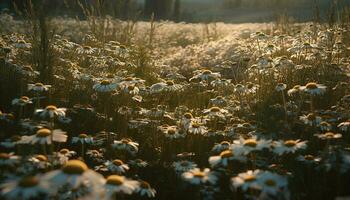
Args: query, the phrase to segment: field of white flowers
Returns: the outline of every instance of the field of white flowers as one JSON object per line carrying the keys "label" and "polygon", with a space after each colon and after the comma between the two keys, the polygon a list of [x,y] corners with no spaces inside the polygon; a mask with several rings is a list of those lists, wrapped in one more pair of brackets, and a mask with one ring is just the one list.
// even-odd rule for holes
{"label": "field of white flowers", "polygon": [[0,22],[0,199],[16,200],[47,199],[87,200],[172,199],[210,200],[241,199],[277,200],[322,199],[350,199],[350,70],[350,39],[349,24],[340,23],[330,24],[310,23],[300,24],[226,24],[222,23],[190,24],[186,23],[121,21],[110,18],[91,18],[84,20],[65,18],[52,18],[43,23],[34,20],[14,19],[9,15],[1,14]]}

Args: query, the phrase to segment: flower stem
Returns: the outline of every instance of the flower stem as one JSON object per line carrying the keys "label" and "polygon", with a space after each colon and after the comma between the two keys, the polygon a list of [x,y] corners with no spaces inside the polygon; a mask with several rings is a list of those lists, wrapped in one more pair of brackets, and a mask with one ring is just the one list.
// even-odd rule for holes
{"label": "flower stem", "polygon": [[310,110],[313,114],[314,110],[313,97],[314,96],[310,95]]}
{"label": "flower stem", "polygon": [[287,108],[285,95],[283,90],[281,91],[282,93],[283,107],[284,107],[285,115],[285,120],[287,123]]}

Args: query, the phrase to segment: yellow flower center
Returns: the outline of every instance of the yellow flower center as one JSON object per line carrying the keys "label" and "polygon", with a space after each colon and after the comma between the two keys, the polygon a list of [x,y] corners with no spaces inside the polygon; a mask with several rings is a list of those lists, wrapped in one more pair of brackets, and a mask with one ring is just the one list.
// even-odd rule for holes
{"label": "yellow flower center", "polygon": [[332,138],[336,135],[332,132],[326,132],[324,135],[324,137],[328,138]]}
{"label": "yellow flower center", "polygon": [[310,114],[309,114],[305,117],[309,120],[315,120],[316,119],[316,115],[312,113]]}
{"label": "yellow flower center", "polygon": [[292,140],[288,140],[284,142],[284,145],[288,147],[293,147],[298,143],[296,141]]}
{"label": "yellow flower center", "polygon": [[122,143],[127,144],[132,141],[130,140],[132,139],[127,138],[123,138],[121,141]]}
{"label": "yellow flower center", "polygon": [[145,181],[141,181],[140,183],[140,187],[146,189],[150,189],[151,187],[149,183]]}
{"label": "yellow flower center", "polygon": [[15,117],[12,113],[8,113],[6,116],[7,119],[14,120],[15,118]]}
{"label": "yellow flower center", "polygon": [[193,123],[192,126],[194,128],[199,128],[201,125],[198,123]]}
{"label": "yellow flower center", "polygon": [[257,141],[254,139],[249,139],[244,141],[244,146],[255,147],[257,146]]}
{"label": "yellow flower center", "polygon": [[39,129],[36,133],[36,136],[39,137],[47,137],[51,135],[51,130],[45,128],[41,128],[43,129]]}
{"label": "yellow flower center", "polygon": [[117,166],[120,166],[124,164],[122,160],[118,159],[117,159],[113,161],[113,164]]}
{"label": "yellow flower center", "polygon": [[106,86],[110,84],[110,81],[108,80],[102,80],[100,83],[101,85]]}
{"label": "yellow flower center", "polygon": [[84,139],[88,137],[88,135],[83,133],[81,135],[80,133],[78,137],[82,139]]}
{"label": "yellow flower center", "polygon": [[65,149],[61,149],[60,152],[60,153],[64,155],[69,153],[69,149],[63,148]]}
{"label": "yellow flower center", "polygon": [[16,142],[20,140],[22,138],[20,136],[16,135],[15,135],[11,137],[11,141],[14,142]]}
{"label": "yellow flower center", "polygon": [[46,162],[47,161],[47,157],[44,155],[39,155],[35,156],[36,159],[42,162]]}
{"label": "yellow flower center", "polygon": [[40,87],[44,86],[43,83],[35,83],[35,86]]}
{"label": "yellow flower center", "polygon": [[122,176],[114,175],[112,175],[108,177],[106,181],[106,183],[110,185],[114,185],[118,186],[123,184],[124,182],[124,180]]}
{"label": "yellow flower center", "polygon": [[231,143],[227,141],[223,141],[219,144],[229,146],[230,144]]}
{"label": "yellow flower center", "polygon": [[25,96],[22,96],[20,99],[20,101],[24,102],[29,101],[29,97]]}
{"label": "yellow flower center", "polygon": [[310,161],[314,159],[314,156],[310,155],[306,155],[305,154],[304,159]]}
{"label": "yellow flower center", "polygon": [[250,123],[246,122],[247,123],[243,123],[242,126],[242,127],[249,128],[252,126]]}
{"label": "yellow flower center", "polygon": [[309,83],[307,83],[306,86],[307,89],[312,89],[310,90],[314,89],[317,89],[318,87],[317,88],[317,83],[311,82]]}
{"label": "yellow flower center", "polygon": [[248,175],[244,177],[244,181],[247,182],[251,182],[256,180],[256,176],[252,175]]}
{"label": "yellow flower center", "polygon": [[48,105],[46,108],[46,110],[53,111],[57,110],[57,107],[53,105]]}
{"label": "yellow flower center", "polygon": [[282,88],[284,87],[284,84],[283,83],[279,83],[278,82],[277,87]]}
{"label": "yellow flower center", "polygon": [[170,86],[174,85],[174,82],[172,81],[166,81],[166,83],[169,87]]}
{"label": "yellow flower center", "polygon": [[187,167],[189,164],[189,162],[187,161],[181,161],[180,165],[183,167]]}
{"label": "yellow flower center", "polygon": [[131,85],[130,85],[127,87],[129,91],[134,90],[135,86]]}
{"label": "yellow flower center", "polygon": [[212,74],[212,71],[208,70],[204,70],[202,73],[206,75]]}
{"label": "yellow flower center", "polygon": [[329,126],[330,124],[328,122],[324,121],[323,120],[320,124],[320,126]]}
{"label": "yellow flower center", "polygon": [[0,153],[0,159],[4,159],[3,160],[11,158],[10,157],[10,155],[6,153]]}
{"label": "yellow flower center", "polygon": [[209,109],[211,110],[209,111],[214,112],[220,112],[221,109],[218,107],[213,107]]}
{"label": "yellow flower center", "polygon": [[91,152],[90,150],[91,154],[99,154],[99,151],[95,150],[91,150]]}
{"label": "yellow flower center", "polygon": [[194,116],[190,113],[185,113],[184,116],[186,119],[192,119],[193,117]]}
{"label": "yellow flower center", "polygon": [[69,160],[66,164],[62,169],[62,171],[66,174],[73,175],[77,174],[81,174],[85,172],[88,168],[86,164],[83,162],[79,160]]}
{"label": "yellow flower center", "polygon": [[248,89],[252,89],[254,86],[254,84],[252,83],[248,83],[247,86]]}
{"label": "yellow flower center", "polygon": [[132,77],[128,77],[123,80],[125,81],[132,81],[134,79]]}
{"label": "yellow flower center", "polygon": [[271,179],[269,179],[264,182],[265,184],[265,185],[273,187],[277,185],[276,181]]}
{"label": "yellow flower center", "polygon": [[175,135],[176,134],[176,130],[172,128],[168,130],[168,134],[171,135]]}
{"label": "yellow flower center", "polygon": [[193,175],[194,177],[201,178],[205,177],[205,173],[200,171],[196,172],[194,172]]}
{"label": "yellow flower center", "polygon": [[39,184],[39,179],[35,177],[31,176],[27,176],[29,177],[25,177],[21,179],[18,183],[18,187],[19,186],[23,188],[26,188],[33,187]]}
{"label": "yellow flower center", "polygon": [[233,156],[233,152],[229,150],[226,150],[222,152],[221,151],[220,156],[222,158],[229,158]]}
{"label": "yellow flower center", "polygon": [[299,90],[301,86],[300,85],[296,85],[292,88],[295,90]]}
{"label": "yellow flower center", "polygon": [[23,70],[28,71],[33,71],[32,67],[28,66],[24,66],[23,69]]}

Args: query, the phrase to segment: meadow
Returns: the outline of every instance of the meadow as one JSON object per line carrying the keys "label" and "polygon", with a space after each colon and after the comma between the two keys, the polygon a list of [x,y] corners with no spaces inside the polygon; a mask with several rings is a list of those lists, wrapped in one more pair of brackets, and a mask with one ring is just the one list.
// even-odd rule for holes
{"label": "meadow", "polygon": [[349,19],[324,22],[294,23],[284,16],[274,23],[253,23],[237,24],[215,23],[177,23],[169,21],[123,21],[109,17],[100,18],[90,15],[84,20],[65,17],[42,18],[37,16],[20,19],[7,14],[0,14],[0,198],[12,200],[49,199],[83,200],[104,199],[108,200],[121,199],[190,199],[194,200],[231,199],[287,200],[292,199],[350,199],[350,69],[350,44]]}

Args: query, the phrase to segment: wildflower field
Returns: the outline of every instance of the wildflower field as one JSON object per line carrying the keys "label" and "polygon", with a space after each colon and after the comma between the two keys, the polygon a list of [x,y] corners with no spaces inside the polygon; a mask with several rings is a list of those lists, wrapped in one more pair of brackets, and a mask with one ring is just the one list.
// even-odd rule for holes
{"label": "wildflower field", "polygon": [[255,200],[350,199],[350,31],[350,20],[336,20],[332,23],[313,22],[303,23],[255,23],[236,24],[214,23],[177,23],[169,21],[123,21],[109,17],[96,17],[90,14],[85,20],[63,17],[46,18],[39,15],[24,18],[15,18],[7,14],[0,14],[0,199],[13,200],[78,200],[179,199],[200,200],[251,199]]}

